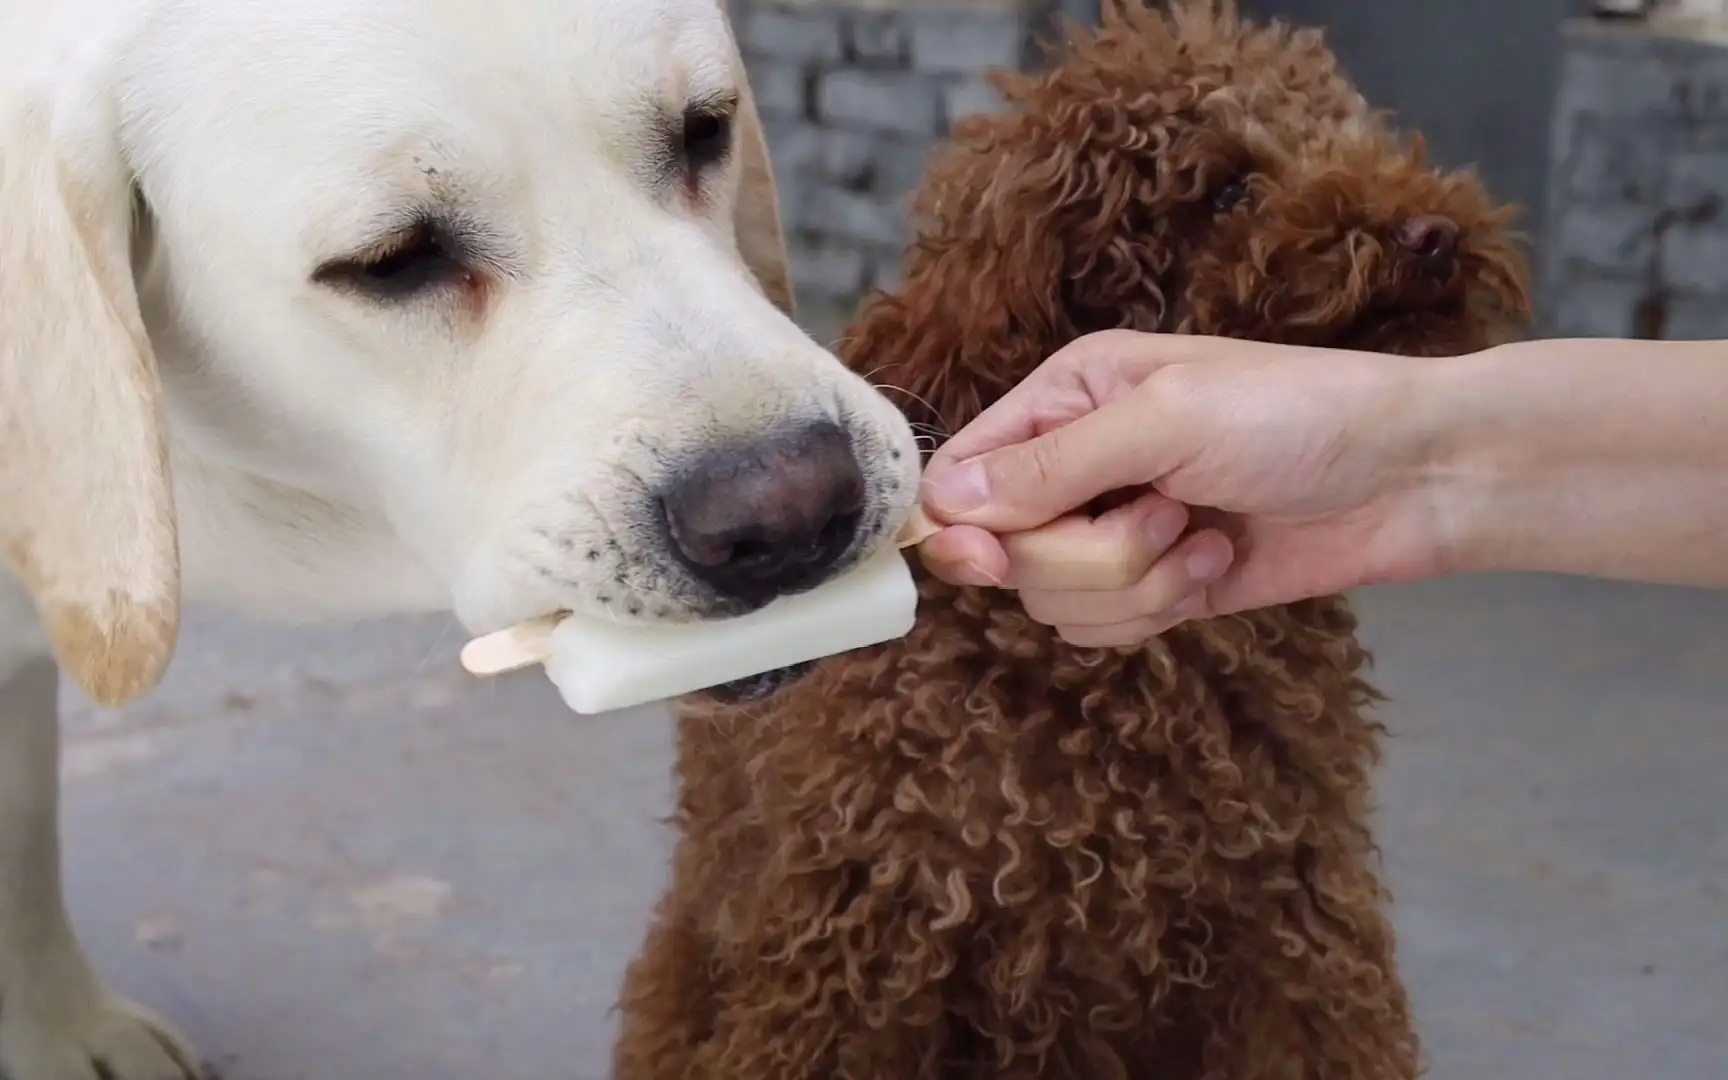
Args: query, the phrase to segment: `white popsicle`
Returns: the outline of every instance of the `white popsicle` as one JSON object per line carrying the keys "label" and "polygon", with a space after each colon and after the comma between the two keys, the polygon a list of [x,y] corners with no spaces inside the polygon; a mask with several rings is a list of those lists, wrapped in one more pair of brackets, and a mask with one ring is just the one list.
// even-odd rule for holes
{"label": "white popsicle", "polygon": [[[463,666],[474,675],[492,675],[541,662],[569,708],[581,714],[593,714],[671,698],[770,671],[904,637],[915,623],[917,590],[904,554],[890,548],[843,577],[804,594],[784,598],[748,615],[720,621],[674,625],[630,625],[566,615],[541,618],[470,642],[462,653]],[[917,544],[935,529],[919,517],[902,533],[901,546]]]}
{"label": "white popsicle", "polygon": [[766,672],[903,637],[914,627],[918,593],[906,558],[891,548],[845,576],[813,591],[782,599],[744,616],[721,621],[673,626],[623,626],[586,619],[566,619],[552,632],[545,670],[569,708],[580,714],[594,714],[678,696]]}

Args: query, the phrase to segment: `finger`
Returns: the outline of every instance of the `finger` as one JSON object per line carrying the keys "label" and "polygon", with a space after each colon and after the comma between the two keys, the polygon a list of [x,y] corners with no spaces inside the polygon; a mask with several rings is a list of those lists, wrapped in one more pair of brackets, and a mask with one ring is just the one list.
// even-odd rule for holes
{"label": "finger", "polygon": [[1070,645],[1083,648],[1129,648],[1138,646],[1157,636],[1164,629],[1157,620],[1143,618],[1124,623],[1101,627],[1085,626],[1058,628],[1058,636]]}
{"label": "finger", "polygon": [[1095,332],[1077,339],[1052,354],[1037,369],[945,442],[928,464],[939,471],[950,464],[1041,435],[1090,412],[1137,385],[1154,366],[1148,360],[1159,351],[1148,346],[1163,339],[1157,336],[1120,330]]}
{"label": "finger", "polygon": [[1007,534],[1000,539],[1007,554],[1012,582],[1017,589],[1051,591],[1096,591],[1129,589],[1142,579],[1158,558],[1178,540],[1189,522],[1185,505],[1153,492],[1095,518],[1073,514],[1031,531]]}
{"label": "finger", "polygon": [[941,530],[919,545],[917,551],[922,562],[938,577],[952,584],[960,585],[1001,587],[1006,581],[1010,571],[1008,557],[997,537],[987,531],[970,526],[953,526]]}
{"label": "finger", "polygon": [[938,477],[953,464],[1002,447],[1025,441],[1062,425],[1097,408],[1081,384],[1066,371],[1040,368],[942,443],[931,456],[926,466],[927,478],[933,471]]}
{"label": "finger", "polygon": [[1167,615],[1190,597],[1202,592],[1227,572],[1234,552],[1227,537],[1213,530],[1194,534],[1161,558],[1131,588],[1109,591],[1050,591],[1023,589],[1019,598],[1031,618],[1046,625],[1068,627],[1117,625],[1144,618],[1157,618]]}
{"label": "finger", "polygon": [[950,465],[1042,435],[1129,394],[1162,367],[1269,347],[1263,344],[1203,335],[1156,333],[1119,329],[1094,332],[1075,339],[1051,355],[1032,373],[944,443],[929,462],[941,471]]}
{"label": "finger", "polygon": [[1206,595],[1203,590],[1188,597],[1167,612],[1158,616],[1144,617],[1107,626],[1057,626],[1058,636],[1070,644],[1079,647],[1104,648],[1120,648],[1135,647],[1162,635],[1191,620],[1211,617],[1212,611]]}
{"label": "finger", "polygon": [[977,525],[998,533],[1030,530],[1047,523],[1110,491],[1156,482],[1199,450],[1182,415],[1149,416],[1145,396],[1138,392],[1104,406],[1042,436],[985,453],[977,458],[926,471],[924,501],[939,521]]}
{"label": "finger", "polygon": [[1237,559],[1227,574],[1208,590],[1216,610],[1221,613],[1256,610],[1346,591],[1361,584],[1353,574],[1361,560],[1349,552],[1316,545],[1312,536],[1272,534],[1253,537],[1251,554]]}

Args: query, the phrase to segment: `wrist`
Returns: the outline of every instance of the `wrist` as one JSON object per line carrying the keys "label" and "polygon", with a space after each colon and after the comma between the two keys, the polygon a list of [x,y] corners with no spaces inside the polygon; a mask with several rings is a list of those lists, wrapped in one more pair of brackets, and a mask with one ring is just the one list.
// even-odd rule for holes
{"label": "wrist", "polygon": [[1419,448],[1403,535],[1414,537],[1418,568],[1431,574],[1501,571],[1538,571],[1693,584],[1728,585],[1728,506],[1721,478],[1728,473],[1728,441],[1721,435],[1720,417],[1728,414],[1728,381],[1720,342],[1631,342],[1602,339],[1515,342],[1457,358],[1409,361],[1407,395],[1410,437]]}
{"label": "wrist", "polygon": [[1531,359],[1522,354],[1531,343],[1514,343],[1460,356],[1411,362],[1409,391],[1415,404],[1412,437],[1417,441],[1416,504],[1423,508],[1428,546],[1427,561],[1435,576],[1518,568],[1520,540],[1530,534],[1529,522],[1543,518],[1542,502],[1549,490],[1542,480],[1548,445],[1538,417],[1528,413],[1513,375]]}

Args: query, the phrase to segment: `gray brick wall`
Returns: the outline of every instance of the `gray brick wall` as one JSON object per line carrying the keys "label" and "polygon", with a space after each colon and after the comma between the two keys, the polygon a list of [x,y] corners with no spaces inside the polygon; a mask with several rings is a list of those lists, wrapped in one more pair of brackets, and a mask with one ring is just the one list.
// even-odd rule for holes
{"label": "gray brick wall", "polygon": [[995,96],[983,79],[990,70],[1020,66],[1030,34],[1048,12],[1048,0],[924,0],[897,4],[884,0],[734,0],[734,19],[775,162],[796,285],[803,303],[831,310],[849,309],[868,289],[893,285],[907,237],[906,201],[920,181],[927,154],[957,116],[994,107]]}
{"label": "gray brick wall", "polygon": [[1728,49],[1719,43],[1669,36],[1650,28],[1579,22],[1567,25],[1553,122],[1541,309],[1544,332],[1553,336],[1652,337],[1674,339],[1728,338]]}

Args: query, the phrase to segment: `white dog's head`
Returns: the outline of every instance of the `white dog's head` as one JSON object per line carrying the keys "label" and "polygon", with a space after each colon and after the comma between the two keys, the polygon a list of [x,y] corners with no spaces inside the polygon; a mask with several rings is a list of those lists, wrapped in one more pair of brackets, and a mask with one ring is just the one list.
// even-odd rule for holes
{"label": "white dog's head", "polygon": [[179,569],[168,447],[379,518],[426,571],[427,586],[475,632],[562,608],[665,622],[733,615],[823,581],[891,540],[915,498],[918,453],[900,412],[796,328],[766,154],[737,53],[715,0],[0,0],[0,34],[22,25],[0,56],[0,294],[0,538],[7,561],[35,594],[64,665],[98,701],[125,701],[153,685],[170,657],[178,621]]}

